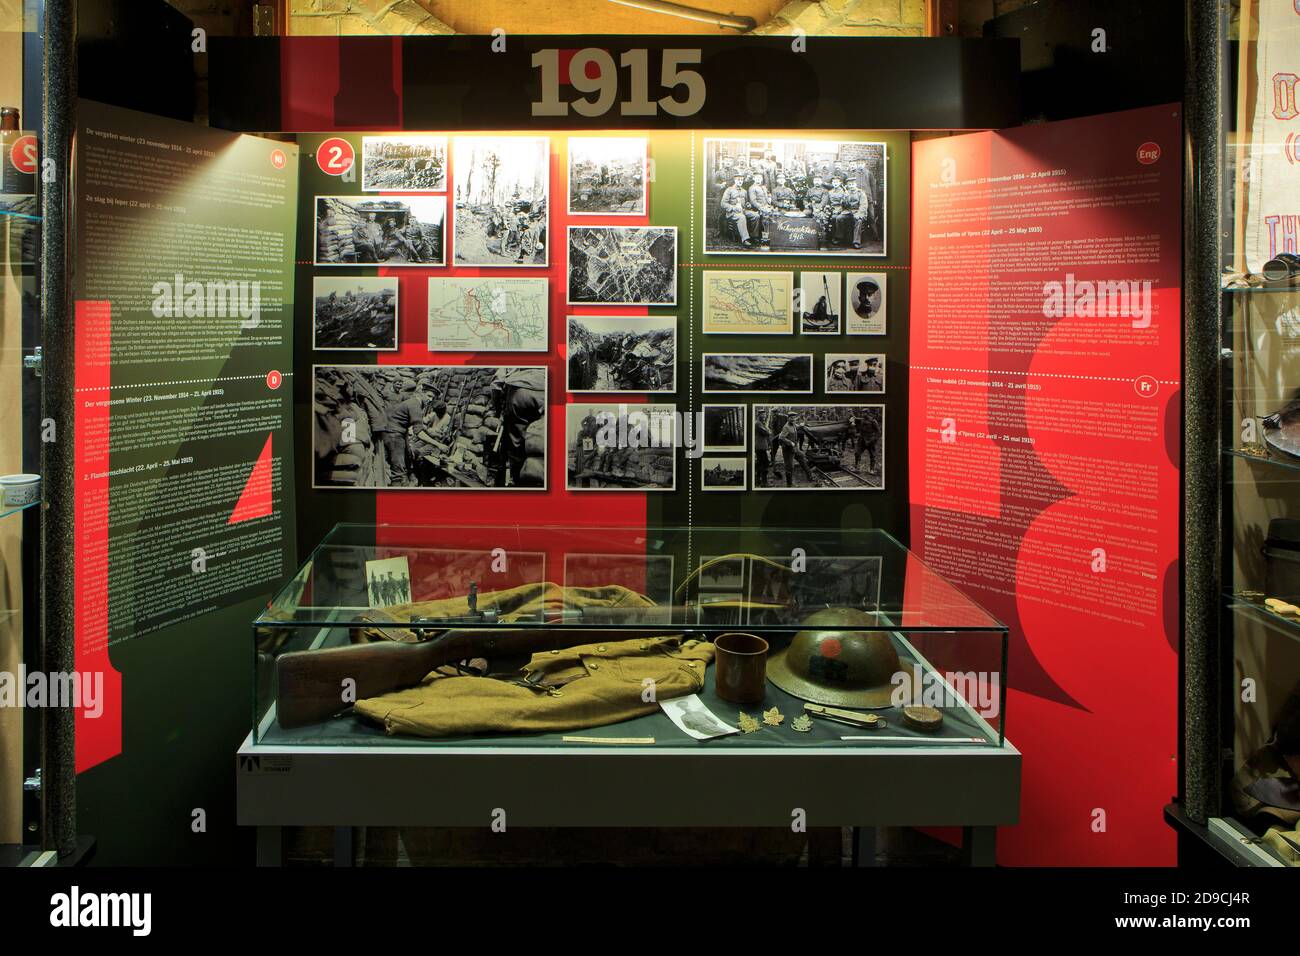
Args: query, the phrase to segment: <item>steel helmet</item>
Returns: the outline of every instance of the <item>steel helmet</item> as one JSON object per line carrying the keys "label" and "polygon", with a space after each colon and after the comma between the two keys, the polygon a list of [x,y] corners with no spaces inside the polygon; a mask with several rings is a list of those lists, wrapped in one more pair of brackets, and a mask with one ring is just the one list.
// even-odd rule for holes
{"label": "steel helmet", "polygon": [[788,647],[771,655],[767,665],[767,677],[779,688],[795,697],[814,703],[872,709],[890,707],[897,685],[895,675],[901,672],[910,679],[910,673],[902,669],[897,651],[886,631],[844,630],[845,626],[877,624],[877,616],[855,608],[828,608],[815,612],[803,621],[803,629],[797,633]]}

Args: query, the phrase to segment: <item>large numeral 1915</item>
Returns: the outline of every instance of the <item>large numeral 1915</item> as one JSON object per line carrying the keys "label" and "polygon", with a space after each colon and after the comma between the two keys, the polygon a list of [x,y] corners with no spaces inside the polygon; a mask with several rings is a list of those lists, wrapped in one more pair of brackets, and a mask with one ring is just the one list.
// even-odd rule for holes
{"label": "large numeral 1915", "polygon": [[[576,91],[585,95],[567,103],[560,99],[559,49],[545,49],[532,54],[532,65],[540,71],[541,98],[531,104],[533,116],[567,116],[570,108],[584,117],[598,117],[609,113],[619,97],[619,69],[609,51],[597,48],[585,48],[578,51],[569,62],[567,79]],[[629,88],[624,99],[618,102],[620,116],[655,116],[658,110],[679,117],[694,115],[702,108],[706,97],[706,86],[703,76],[697,71],[682,66],[701,63],[702,53],[700,49],[667,49],[662,52],[660,87],[668,93],[654,101],[650,97],[650,52],[646,49],[631,49],[620,54],[619,66],[628,70]],[[674,92],[684,86],[685,98],[679,101]],[[595,76],[589,76],[589,66],[595,65]]]}

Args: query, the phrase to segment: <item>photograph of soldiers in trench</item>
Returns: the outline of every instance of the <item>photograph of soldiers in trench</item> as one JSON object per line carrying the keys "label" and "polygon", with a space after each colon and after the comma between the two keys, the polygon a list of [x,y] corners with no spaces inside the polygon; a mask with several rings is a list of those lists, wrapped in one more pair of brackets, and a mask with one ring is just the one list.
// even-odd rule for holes
{"label": "photograph of soldiers in trench", "polygon": [[395,278],[345,277],[341,278],[318,276],[313,279],[313,348],[320,350],[333,349],[360,350],[397,350],[397,324],[398,282]]}
{"label": "photograph of soldiers in trench", "polygon": [[676,342],[676,317],[644,317],[570,316],[568,322],[568,390],[572,392],[675,392]]}
{"label": "photograph of soldiers in trench", "polygon": [[756,253],[885,255],[886,181],[884,144],[805,140],[766,141],[710,139],[704,145],[705,253]]}
{"label": "photograph of soldiers in trench", "polygon": [[363,136],[362,187],[363,191],[406,191],[439,192],[446,189],[446,161],[447,141],[445,137],[414,136]]}
{"label": "photograph of soldiers in trench", "polygon": [[746,405],[703,405],[703,430],[705,451],[744,451],[746,446]]}
{"label": "photograph of soldiers in trench", "polygon": [[547,238],[549,171],[549,141],[543,138],[456,138],[453,162],[456,172],[454,214],[455,262],[460,265],[497,266],[545,266],[548,262]]}
{"label": "photograph of soldiers in trench", "polygon": [[569,184],[569,212],[574,214],[643,215],[646,208],[646,140],[635,138],[596,138],[576,137],[569,140],[568,180]]}
{"label": "photograph of soldiers in trench", "polygon": [[316,265],[360,265],[369,264],[395,266],[442,265],[446,199],[442,197],[415,196],[399,200],[353,197],[316,197]]}
{"label": "photograph of soldiers in trench", "polygon": [[542,489],[546,487],[546,369],[537,367],[455,366],[317,366],[314,371],[314,487],[511,490]]}
{"label": "photograph of soldiers in trench", "polygon": [[782,490],[847,490],[880,489],[884,487],[884,407],[879,405],[754,405],[753,485],[755,489]]}
{"label": "photograph of soldiers in trench", "polygon": [[885,356],[881,354],[830,354],[825,357],[825,388],[827,392],[857,392],[881,395],[885,390]]}

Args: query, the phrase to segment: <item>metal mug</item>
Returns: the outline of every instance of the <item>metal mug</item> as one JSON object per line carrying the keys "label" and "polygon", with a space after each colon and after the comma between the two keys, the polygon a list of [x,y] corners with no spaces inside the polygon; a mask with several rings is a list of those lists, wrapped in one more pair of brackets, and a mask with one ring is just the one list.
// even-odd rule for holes
{"label": "metal mug", "polygon": [[768,642],[756,635],[740,632],[730,632],[718,636],[715,640],[715,690],[721,699],[738,704],[754,704],[762,702],[765,696],[766,664],[769,647]]}

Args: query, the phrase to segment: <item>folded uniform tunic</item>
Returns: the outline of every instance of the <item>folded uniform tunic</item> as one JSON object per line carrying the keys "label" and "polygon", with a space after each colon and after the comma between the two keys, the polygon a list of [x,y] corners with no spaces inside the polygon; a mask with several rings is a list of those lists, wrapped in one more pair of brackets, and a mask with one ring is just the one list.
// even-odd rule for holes
{"label": "folded uniform tunic", "polygon": [[656,711],[658,701],[700,692],[703,688],[706,667],[714,658],[712,643],[668,636],[592,644],[535,654],[521,672],[510,680],[493,677],[428,675],[420,685],[357,701],[354,709],[361,716],[382,723],[388,732],[434,737],[488,733],[567,731],[616,723]]}
{"label": "folded uniform tunic", "polygon": [[[357,701],[353,710],[362,717],[382,724],[388,733],[440,737],[488,733],[561,732],[612,724],[654,712],[658,701],[699,692],[704,687],[705,671],[714,656],[713,644],[673,634],[660,634],[617,641],[604,641],[534,654],[525,667],[515,674],[484,677],[431,672],[419,685]],[[591,606],[654,606],[647,598],[624,588],[561,588],[549,582],[480,596],[480,604],[496,606],[502,613],[502,627],[508,627],[508,619],[544,608]],[[429,603],[385,609],[392,615],[408,620],[413,617],[465,613],[466,608]]]}

